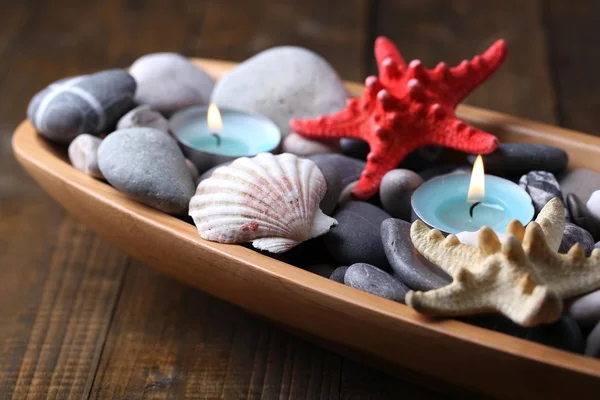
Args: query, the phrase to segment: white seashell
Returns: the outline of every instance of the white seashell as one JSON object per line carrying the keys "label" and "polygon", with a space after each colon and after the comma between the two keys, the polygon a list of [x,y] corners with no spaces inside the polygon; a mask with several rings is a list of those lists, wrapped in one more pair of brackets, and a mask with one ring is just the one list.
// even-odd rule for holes
{"label": "white seashell", "polygon": [[327,189],[324,176],[314,162],[286,153],[275,156],[270,153],[262,153],[253,158],[239,158],[229,165],[221,167],[214,171],[210,178],[201,181],[189,204],[189,214],[193,218],[201,237],[208,240],[224,243],[252,242],[254,248],[280,254],[307,240],[324,234],[333,226],[337,224],[336,220],[325,215],[319,208],[319,204]]}

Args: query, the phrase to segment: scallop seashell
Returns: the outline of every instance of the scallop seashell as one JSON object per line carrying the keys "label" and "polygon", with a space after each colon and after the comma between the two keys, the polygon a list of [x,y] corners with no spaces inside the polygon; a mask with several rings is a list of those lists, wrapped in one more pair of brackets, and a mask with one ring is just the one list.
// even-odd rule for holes
{"label": "scallop seashell", "polygon": [[230,165],[218,168],[209,178],[202,181],[198,186],[195,194],[190,201],[189,212],[195,223],[202,238],[222,243],[234,243],[251,242],[255,248],[275,253],[282,253],[307,240],[324,234],[333,226],[337,224],[336,220],[327,216],[320,210],[319,205],[327,189],[324,176],[314,162],[288,153],[277,155],[262,153],[252,158],[239,158]]}

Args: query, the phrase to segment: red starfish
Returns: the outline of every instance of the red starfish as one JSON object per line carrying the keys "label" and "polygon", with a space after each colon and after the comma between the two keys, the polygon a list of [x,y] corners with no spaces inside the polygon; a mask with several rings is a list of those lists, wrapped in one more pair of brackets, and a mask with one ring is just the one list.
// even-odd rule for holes
{"label": "red starfish", "polygon": [[353,194],[357,199],[366,199],[378,192],[380,182],[385,173],[395,168],[411,152],[422,146],[437,145],[477,154],[486,154],[495,150],[499,144],[496,137],[468,125],[455,115],[455,108],[471,91],[485,80],[499,67],[506,57],[507,47],[503,40],[499,40],[480,56],[476,56],[470,61],[463,61],[457,67],[449,68],[442,62],[432,70],[426,69],[418,59],[406,64],[395,46],[388,38],[380,37],[375,41],[375,53],[380,77],[371,76],[366,79],[362,97],[350,99],[345,109],[335,114],[311,120],[290,120],[290,126],[293,131],[311,139],[353,138],[368,141],[370,148],[367,163]]}

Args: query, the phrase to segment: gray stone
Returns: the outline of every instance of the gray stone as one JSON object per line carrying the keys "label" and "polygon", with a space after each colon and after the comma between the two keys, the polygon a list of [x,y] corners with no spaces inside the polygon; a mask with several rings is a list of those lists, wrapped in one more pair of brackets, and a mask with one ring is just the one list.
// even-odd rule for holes
{"label": "gray stone", "polygon": [[183,155],[176,142],[162,132],[152,128],[131,128],[113,132],[103,140],[98,150],[98,161],[99,167],[108,182],[116,188],[140,202],[168,213],[180,214],[186,211],[190,200],[196,189]]}
{"label": "gray stone", "polygon": [[357,263],[350,266],[346,272],[344,278],[344,284],[351,287],[391,300],[399,302],[404,302],[405,295],[410,289],[387,273],[380,269],[371,265],[364,263]]}
{"label": "gray stone", "polygon": [[336,268],[328,264],[315,264],[305,268],[308,271],[323,277],[328,278],[329,278]]}
{"label": "gray stone", "polygon": [[342,182],[342,187],[345,187],[349,184],[359,179],[366,165],[366,162],[340,154],[316,154],[318,155],[309,156],[308,158],[315,162],[320,167],[324,164],[329,164],[335,166],[340,174]]}
{"label": "gray stone", "polygon": [[144,104],[133,109],[123,116],[117,123],[117,130],[139,127],[146,127],[153,128],[168,134],[169,132],[169,124],[162,114],[152,109],[150,105]]}
{"label": "gray stone", "polygon": [[339,141],[327,142],[307,139],[296,133],[291,132],[287,137],[285,137],[282,143],[282,152],[291,153],[303,157],[316,154],[334,153],[339,151]]}
{"label": "gray stone", "polygon": [[353,200],[352,192],[357,185],[359,181],[358,180],[353,182],[352,182],[345,186],[340,193],[339,199],[338,200],[338,204],[341,206],[346,203]]}
{"label": "gray stone", "polygon": [[290,133],[289,123],[291,118],[314,118],[320,115],[329,115],[345,108],[348,96],[341,80],[335,71],[322,57],[304,48],[303,47],[276,47],[263,51],[238,65],[219,80],[212,95],[212,101],[220,106],[233,108],[265,115],[276,123],[284,136]]}
{"label": "gray stone", "polygon": [[570,222],[566,222],[562,240],[558,251],[561,253],[567,253],[570,248],[577,243],[579,243],[585,252],[586,256],[589,256],[594,248],[595,243],[591,234],[584,229]]}
{"label": "gray stone", "polygon": [[390,217],[385,211],[371,204],[364,202],[350,201],[339,208],[333,217],[338,221],[338,225],[334,227],[323,237],[327,249],[340,265],[349,265],[364,262],[378,267],[388,269],[388,264],[380,234],[381,223]]}
{"label": "gray stone", "polygon": [[99,146],[102,140],[98,137],[87,134],[80,134],[71,142],[68,148],[68,154],[71,164],[77,169],[93,177],[100,178],[104,178],[98,167],[97,152]]}
{"label": "gray stone", "polygon": [[552,173],[544,171],[532,171],[520,177],[519,184],[529,195],[532,199],[536,215],[538,214],[548,201],[555,197],[564,202],[563,196],[561,191],[560,186]]}
{"label": "gray stone", "polygon": [[600,240],[600,225],[595,221],[593,216],[590,213],[586,204],[581,201],[575,193],[569,193],[566,197],[566,202],[570,217],[571,222],[572,222],[589,232],[595,240]]}
{"label": "gray stone", "polygon": [[346,266],[342,266],[337,268],[336,268],[330,276],[329,279],[330,279],[339,283],[344,283],[344,279],[346,272],[349,268]]}
{"label": "gray stone", "polygon": [[402,219],[406,221],[410,220],[411,212],[411,198],[414,191],[423,183],[423,179],[419,175],[412,171],[405,169],[395,169],[386,173],[382,179],[379,190],[380,198],[383,207],[392,217]]}
{"label": "gray stone", "polygon": [[[593,225],[599,229],[600,229],[600,190],[598,190],[593,192],[587,202],[586,207],[588,211],[590,216],[593,220]],[[594,235],[595,239],[599,239]]]}
{"label": "gray stone", "polygon": [[[545,145],[524,143],[501,143],[496,151],[490,154],[482,156],[486,173],[508,177],[519,177],[531,171],[544,170],[555,174],[561,172],[567,167],[568,161],[568,154],[564,150],[549,145]],[[469,155],[468,160],[473,164],[477,156],[475,155]]]}
{"label": "gray stone", "polygon": [[330,215],[337,206],[341,191],[342,191],[341,178],[337,169],[333,165],[324,163],[318,166],[325,178],[327,186],[327,190],[323,198],[320,203],[320,208],[325,214]]}
{"label": "gray stone", "polygon": [[213,79],[203,70],[181,55],[174,53],[153,53],[141,57],[132,64],[129,71],[139,85],[135,95],[136,104],[147,104],[157,111],[169,115],[177,111],[191,106],[208,104],[214,85]]}
{"label": "gray stone", "polygon": [[190,160],[186,158],[185,160],[186,166],[187,166],[193,181],[196,182],[199,178],[199,172],[197,168]]}
{"label": "gray stone", "polygon": [[136,88],[136,81],[123,69],[113,69],[92,74],[63,79],[52,84],[36,94],[30,102],[27,111],[27,116],[41,135],[53,141],[61,143],[68,143],[81,133],[99,134],[114,126],[119,118],[133,106],[133,98]]}
{"label": "gray stone", "polygon": [[412,289],[417,290],[425,291],[439,288],[452,282],[452,278],[437,266],[431,263],[420,254],[414,247],[410,238],[410,223],[399,219],[390,218],[384,221],[381,225],[381,233],[384,249],[389,263],[399,280],[403,282]]}
{"label": "gray stone", "polygon": [[366,142],[361,140],[348,138],[342,138],[340,141],[340,147],[343,154],[361,160],[365,160],[370,150],[369,144]]}
{"label": "gray stone", "polygon": [[587,169],[573,169],[560,175],[558,180],[562,189],[563,193],[575,193],[583,202],[587,202],[593,192],[600,189],[600,174],[594,171]]}
{"label": "gray stone", "polygon": [[600,320],[600,290],[597,290],[574,299],[566,308],[566,313],[576,320],[582,328],[588,328],[597,324]]}
{"label": "gray stone", "polygon": [[600,357],[600,321],[596,325],[588,335],[586,340],[585,351],[584,353],[589,356],[596,357],[596,358]]}

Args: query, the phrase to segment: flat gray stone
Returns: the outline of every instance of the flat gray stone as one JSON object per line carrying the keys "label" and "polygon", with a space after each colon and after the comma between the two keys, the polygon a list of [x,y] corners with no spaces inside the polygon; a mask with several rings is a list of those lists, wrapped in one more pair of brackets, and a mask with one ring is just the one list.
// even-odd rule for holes
{"label": "flat gray stone", "polygon": [[575,193],[583,202],[587,202],[593,192],[600,189],[600,174],[594,171],[587,169],[583,169],[574,169],[566,172],[558,176],[558,180],[564,194]]}
{"label": "flat gray stone", "polygon": [[338,221],[338,225],[334,227],[323,237],[326,247],[330,253],[340,265],[349,265],[357,263],[367,263],[385,269],[389,268],[382,241],[380,231],[382,222],[391,217],[385,211],[369,203],[356,201],[350,201],[339,208],[333,217]]}
{"label": "flat gray stone", "polygon": [[344,279],[346,272],[349,268],[346,266],[342,266],[337,268],[332,272],[332,273],[329,278],[330,279],[339,283],[344,283]]}
{"label": "flat gray stone", "polygon": [[152,109],[150,105],[144,104],[133,109],[123,116],[117,123],[117,130],[139,127],[147,127],[156,129],[165,133],[165,134],[169,134],[169,124],[162,114]]}
{"label": "flat gray stone", "polygon": [[131,128],[117,131],[107,136],[102,142],[98,150],[98,163],[101,171],[108,182],[113,186],[138,201],[167,213],[180,214],[187,210],[189,202],[195,191],[195,186],[183,155],[176,142],[162,132],[152,128]]}
{"label": "flat gray stone", "polygon": [[185,108],[196,105],[204,105],[208,104],[214,85],[213,79],[202,69],[181,55],[174,53],[153,53],[141,57],[132,64],[129,71],[136,81],[138,86],[135,97],[136,104],[148,104],[155,110],[168,115]]}
{"label": "flat gray stone", "polygon": [[348,96],[341,79],[327,61],[315,53],[304,48],[284,46],[268,49],[241,63],[221,78],[215,87],[211,100],[217,105],[265,115],[276,123],[285,138],[290,132],[289,123],[292,118],[314,118],[318,116],[332,114],[345,108]]}
{"label": "flat gray stone", "polygon": [[320,208],[326,215],[330,215],[334,211],[338,204],[338,202],[342,189],[341,178],[336,167],[327,163],[322,163],[321,165],[317,165],[324,176],[327,186],[327,190],[323,198],[320,203]]}
{"label": "flat gray stone", "polygon": [[344,284],[351,287],[391,300],[399,302],[404,302],[405,296],[409,289],[390,275],[377,267],[364,263],[358,263],[350,266],[346,272],[344,279]]}
{"label": "flat gray stone", "polygon": [[410,223],[403,220],[390,218],[384,221],[381,225],[381,233],[384,249],[389,263],[396,275],[398,279],[414,290],[419,290],[424,291],[436,289],[446,285],[452,282],[452,278],[441,269],[427,260],[415,249],[410,238]]}
{"label": "flat gray stone", "polygon": [[600,321],[596,325],[588,335],[586,341],[585,351],[584,353],[589,356],[598,358],[600,355]]}
{"label": "flat gray stone", "polygon": [[339,175],[340,173],[342,187],[345,187],[355,181],[359,180],[360,176],[366,165],[366,162],[354,158],[339,154],[329,153],[331,154],[318,154],[307,157],[317,164],[320,168],[323,165],[328,164],[333,166],[338,169]]}
{"label": "flat gray stone", "polygon": [[81,133],[97,134],[105,132],[110,128],[114,127],[119,118],[133,106],[133,97],[136,90],[136,81],[123,69],[111,69],[92,74],[62,79],[50,85],[35,95],[30,102],[27,111],[27,116],[40,134],[50,140],[61,143],[69,143]]}
{"label": "flat gray stone", "polygon": [[379,190],[380,198],[383,208],[393,217],[409,221],[411,216],[411,198],[414,191],[423,183],[423,179],[419,175],[412,171],[405,169],[395,169],[386,173],[382,179]]}
{"label": "flat gray stone", "polygon": [[[542,170],[556,174],[566,169],[568,162],[568,154],[564,150],[549,145],[545,145],[524,143],[501,143],[496,151],[490,154],[482,156],[486,173],[508,177],[519,177],[531,171]],[[477,156],[475,155],[469,155],[468,160],[473,164]]]}
{"label": "flat gray stone", "polygon": [[596,290],[574,299],[566,308],[565,312],[576,320],[582,328],[588,328],[597,324],[600,320],[600,290]]}

